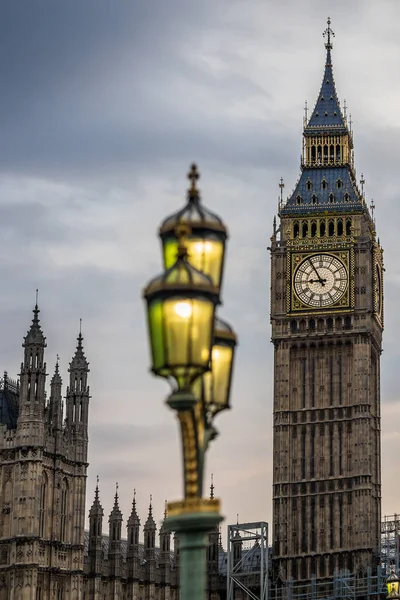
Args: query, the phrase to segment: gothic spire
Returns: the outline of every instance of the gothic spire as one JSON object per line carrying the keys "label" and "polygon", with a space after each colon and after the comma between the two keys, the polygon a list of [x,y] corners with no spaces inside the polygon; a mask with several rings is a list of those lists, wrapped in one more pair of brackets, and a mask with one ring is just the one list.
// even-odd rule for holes
{"label": "gothic spire", "polygon": [[33,310],[33,315],[32,323],[28,332],[24,339],[23,347],[26,347],[28,345],[38,345],[46,347],[45,338],[41,329],[39,315],[40,311],[38,307],[38,290],[36,290],[36,301],[35,306]]}
{"label": "gothic spire", "polygon": [[103,516],[104,513],[103,508],[100,502],[99,493],[99,476],[97,476],[97,477],[94,500],[89,513],[89,516],[94,516],[96,515]]}
{"label": "gothic spire", "polygon": [[330,26],[331,22],[329,16],[327,22],[328,26],[323,35],[326,39],[325,47],[326,49],[326,60],[324,74],[321,87],[320,92],[310,119],[306,124],[305,131],[311,130],[313,131],[322,129],[323,130],[332,129],[336,132],[343,133],[343,129],[347,131],[347,124],[341,109],[337,94],[333,73],[331,51],[333,46],[332,39],[335,35]]}
{"label": "gothic spire", "polygon": [[114,498],[114,503],[112,511],[111,511],[109,519],[119,520],[122,519],[122,514],[119,505],[119,500],[118,489],[119,487],[117,482],[116,485],[116,490]]}
{"label": "gothic spire", "polygon": [[59,356],[57,353],[57,356],[55,368],[54,373],[51,380],[51,386],[57,385],[61,385],[62,383],[62,379],[59,370]]}
{"label": "gothic spire", "polygon": [[80,319],[80,325],[79,334],[77,338],[77,344],[75,354],[70,364],[70,370],[78,370],[89,371],[88,365],[89,364],[84,353],[83,344],[83,338],[81,330],[82,323],[82,319]]}
{"label": "gothic spire", "polygon": [[152,508],[152,495],[150,495],[149,511],[148,514],[147,520],[144,526],[144,529],[156,529],[156,524],[153,517]]}
{"label": "gothic spire", "polygon": [[140,525],[140,519],[137,512],[136,501],[136,489],[134,489],[134,493],[133,497],[131,514],[130,515],[128,521],[128,526],[131,525],[136,524]]}

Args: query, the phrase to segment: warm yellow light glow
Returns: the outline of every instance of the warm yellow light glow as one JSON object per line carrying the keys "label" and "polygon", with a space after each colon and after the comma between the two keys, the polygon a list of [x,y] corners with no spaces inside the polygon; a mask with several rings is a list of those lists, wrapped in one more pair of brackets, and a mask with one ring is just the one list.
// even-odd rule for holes
{"label": "warm yellow light glow", "polygon": [[190,303],[183,301],[179,302],[174,305],[174,310],[177,315],[183,319],[187,319],[191,317],[192,313],[192,307]]}
{"label": "warm yellow light glow", "polygon": [[196,253],[201,253],[203,252],[208,254],[209,253],[213,251],[213,245],[211,242],[207,241],[203,242],[197,241],[191,245],[192,250]]}

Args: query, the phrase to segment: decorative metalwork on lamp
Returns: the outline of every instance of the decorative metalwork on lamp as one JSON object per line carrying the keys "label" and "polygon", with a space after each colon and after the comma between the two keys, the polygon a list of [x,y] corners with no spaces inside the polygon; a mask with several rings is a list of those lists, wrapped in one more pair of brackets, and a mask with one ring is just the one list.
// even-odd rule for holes
{"label": "decorative metalwork on lamp", "polygon": [[188,174],[190,185],[187,194],[187,204],[181,209],[163,221],[159,230],[162,246],[164,267],[168,269],[175,263],[178,243],[177,231],[176,227],[180,224],[186,224],[191,229],[186,241],[189,261],[192,265],[210,277],[214,285],[220,290],[222,283],[225,252],[225,245],[228,235],[227,228],[219,217],[210,211],[201,203],[200,195],[197,185],[200,176],[196,164],[193,163]]}

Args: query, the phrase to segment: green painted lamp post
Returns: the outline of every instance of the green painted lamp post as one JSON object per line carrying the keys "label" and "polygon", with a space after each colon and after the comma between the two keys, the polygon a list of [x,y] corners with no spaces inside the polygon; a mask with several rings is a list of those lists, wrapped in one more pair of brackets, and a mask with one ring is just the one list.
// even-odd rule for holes
{"label": "green painted lamp post", "polygon": [[191,183],[186,207],[165,221],[159,230],[163,248],[164,273],[151,281],[144,290],[144,297],[147,303],[148,325],[153,373],[174,382],[173,392],[167,399],[167,404],[176,411],[180,423],[182,439],[184,483],[184,500],[168,504],[164,527],[179,534],[180,564],[180,600],[204,600],[206,583],[206,561],[207,533],[218,525],[222,518],[219,512],[220,504],[218,499],[202,498],[205,455],[209,443],[218,434],[213,425],[213,418],[219,412],[228,408],[235,349],[237,343],[236,336],[231,327],[214,314],[219,303],[227,233],[221,220],[201,206],[196,184],[198,177],[197,167],[193,164],[189,176]]}
{"label": "green painted lamp post", "polygon": [[400,580],[398,576],[395,572],[394,567],[392,567],[391,572],[386,581],[388,593],[387,599],[394,600],[399,600],[400,596],[399,592]]}

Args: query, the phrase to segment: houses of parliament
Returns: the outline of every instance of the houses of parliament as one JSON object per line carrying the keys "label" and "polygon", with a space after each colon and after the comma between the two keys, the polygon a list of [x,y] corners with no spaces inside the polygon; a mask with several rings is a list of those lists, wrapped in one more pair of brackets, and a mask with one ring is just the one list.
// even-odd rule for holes
{"label": "houses of parliament", "polygon": [[[338,100],[332,65],[333,34],[329,21],[324,35],[326,55],[322,84],[312,113],[304,119],[302,170],[292,194],[285,201],[282,195],[270,242],[271,266],[270,312],[274,350],[273,447],[273,512],[270,581],[278,590],[289,582],[331,581],[335,573],[366,574],[379,568],[381,505],[380,404],[380,360],[383,325],[383,252],[376,234],[374,219],[363,195],[364,178],[357,182],[354,164],[353,136],[344,110]],[[18,382],[4,375],[0,393],[0,600],[178,600],[179,542],[161,527],[157,530],[151,504],[142,528],[134,499],[124,532],[117,494],[108,521],[108,535],[98,485],[89,512],[89,531],[85,531],[86,486],[90,392],[88,382],[89,367],[80,332],[69,368],[69,379],[64,398],[58,363],[50,381],[50,394],[46,392],[45,338],[35,304],[32,323],[23,341],[23,354]],[[215,600],[227,598],[224,552],[217,531],[210,532],[208,555],[208,599]],[[241,600],[248,597],[238,588],[234,597]],[[235,561],[240,562],[241,548],[239,539]]]}

